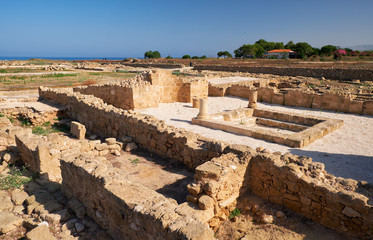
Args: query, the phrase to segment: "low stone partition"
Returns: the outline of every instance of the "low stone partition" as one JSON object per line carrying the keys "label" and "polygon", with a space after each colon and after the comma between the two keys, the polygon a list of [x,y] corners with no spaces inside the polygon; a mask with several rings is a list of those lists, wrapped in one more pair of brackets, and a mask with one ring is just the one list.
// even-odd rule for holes
{"label": "low stone partition", "polygon": [[[249,136],[255,138],[263,139],[267,141],[283,144],[288,146],[301,148],[339,128],[343,125],[343,121],[336,119],[320,118],[296,114],[277,111],[272,111],[255,108],[241,108],[235,110],[214,114],[202,119],[198,116],[192,119],[192,123],[210,128],[222,130],[236,134]],[[286,134],[278,131],[274,131],[272,127],[279,129],[289,130]],[[269,128],[260,128],[259,126],[271,127]]]}
{"label": "low stone partition", "polygon": [[[369,115],[373,115],[373,100],[360,100],[351,98],[350,96],[329,92],[322,93],[306,92],[296,89],[287,88],[280,90],[263,84],[258,89],[258,101],[288,106],[301,107],[335,111],[358,114]],[[217,85],[209,84],[209,96],[224,96],[228,95],[240,97],[248,99],[252,87],[251,84],[241,84]]]}
{"label": "low stone partition", "polygon": [[180,64],[174,63],[175,64],[167,63],[128,63],[122,62],[121,64],[126,66],[142,68],[155,68],[168,69],[181,68],[186,67],[182,64]]}
{"label": "low stone partition", "polygon": [[141,147],[159,155],[167,157],[181,161],[188,167],[193,169],[199,165],[221,154],[224,150],[227,144],[217,142],[203,137],[185,130],[179,130],[172,126],[167,126],[164,122],[159,120],[152,116],[136,113],[131,111],[127,111],[105,104],[102,100],[91,95],[84,95],[77,92],[72,92],[67,89],[54,89],[41,87],[39,90],[39,96],[43,99],[55,102],[68,107],[69,113],[73,119],[75,119],[86,126],[87,130],[98,136],[109,137],[120,139],[124,136],[129,136]]}
{"label": "low stone partition", "polygon": [[20,104],[15,107],[10,103],[8,107],[4,106],[0,108],[0,112],[5,115],[9,116],[13,118],[17,118],[22,121],[26,121],[32,124],[37,126],[41,125],[46,122],[51,122],[51,123],[55,122],[58,118],[65,116],[65,108],[58,106],[50,106],[46,109],[40,109],[39,105],[31,107],[26,104]]}
{"label": "low stone partition", "polygon": [[211,228],[218,228],[222,222],[227,219],[231,211],[237,207],[245,208],[247,202],[246,197],[250,191],[259,196],[271,202],[284,206],[293,211],[344,234],[370,240],[373,236],[373,185],[363,182],[350,179],[338,178],[325,172],[323,163],[313,162],[311,158],[301,157],[287,153],[283,155],[278,152],[272,154],[265,150],[258,153],[242,147],[235,154],[231,153],[223,155],[197,167],[194,182],[188,185],[189,196],[188,201],[198,203],[200,208],[204,209],[213,208],[215,215],[209,222]]}
{"label": "low stone partition", "polygon": [[111,166],[109,162],[103,157],[97,157],[93,158],[88,155],[71,154],[62,156],[61,160],[62,182],[62,189],[68,197],[74,196],[84,204],[87,210],[87,215],[91,217],[105,230],[115,239],[132,239],[136,240],[151,239],[189,239],[202,240],[214,239],[212,230],[208,226],[197,219],[198,214],[194,213],[202,210],[195,210],[185,204],[178,205],[160,194],[141,185],[135,183],[124,177],[123,174]]}
{"label": "low stone partition", "polygon": [[220,221],[223,221],[227,219],[231,210],[237,205],[237,199],[249,190],[249,185],[247,173],[247,168],[251,159],[256,153],[248,147],[244,148],[242,145],[240,151],[244,151],[237,154],[233,153],[225,154],[201,165],[197,167],[195,171],[194,182],[188,185],[187,188],[190,194],[187,196],[187,200],[192,203],[196,203],[201,209],[208,210],[214,210],[215,215],[209,220],[209,224],[214,230],[220,225]]}
{"label": "low stone partition", "polygon": [[284,206],[313,220],[340,232],[345,233],[365,239],[369,239],[373,238],[373,185],[365,182],[360,182],[350,179],[338,178],[324,171],[324,165],[320,163],[314,162],[310,158],[294,156],[289,153],[282,155],[278,154],[262,153],[254,157],[250,162],[248,170],[250,188],[253,193],[267,200]]}
{"label": "low stone partition", "polygon": [[147,71],[129,80],[118,82],[76,87],[72,90],[79,93],[93,95],[102,99],[104,102],[123,109],[138,109],[154,107],[158,107],[159,103],[186,102],[192,102],[192,98],[207,98],[208,92],[208,82],[203,79],[182,79],[172,74],[172,71],[158,70],[153,71]]}
{"label": "low stone partition", "polygon": [[210,65],[195,65],[194,70],[226,71],[233,72],[243,72],[256,73],[271,74],[283,76],[299,76],[312,77],[319,78],[324,77],[328,79],[339,80],[353,80],[357,79],[363,81],[373,81],[373,70],[367,69],[357,69],[335,68],[318,68],[296,67],[282,67],[248,66],[244,66]]}
{"label": "low stone partition", "polygon": [[77,152],[84,151],[81,147],[81,145],[73,141],[69,140],[69,138],[61,136],[57,134],[50,134],[45,138],[41,136],[35,135],[28,132],[26,133],[20,133],[15,135],[15,140],[22,160],[28,168],[34,172],[39,173],[43,178],[51,181],[60,182],[61,180],[61,174],[59,158],[60,158],[61,152]]}

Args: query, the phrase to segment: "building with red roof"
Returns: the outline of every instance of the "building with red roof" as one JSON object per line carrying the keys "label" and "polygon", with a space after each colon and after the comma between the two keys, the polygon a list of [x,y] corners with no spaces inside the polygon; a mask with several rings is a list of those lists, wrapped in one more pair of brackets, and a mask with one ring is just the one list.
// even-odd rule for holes
{"label": "building with red roof", "polygon": [[269,51],[266,53],[267,58],[271,58],[286,59],[290,57],[290,56],[295,54],[295,52],[289,49],[277,49]]}

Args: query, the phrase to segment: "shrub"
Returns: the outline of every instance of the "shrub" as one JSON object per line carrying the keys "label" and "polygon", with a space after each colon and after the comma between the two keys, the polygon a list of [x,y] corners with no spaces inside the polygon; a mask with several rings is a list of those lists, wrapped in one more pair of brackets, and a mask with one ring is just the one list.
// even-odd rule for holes
{"label": "shrub", "polygon": [[6,190],[15,188],[19,188],[24,184],[29,182],[32,181],[32,177],[30,177],[24,176],[27,170],[26,167],[22,166],[24,167],[21,169],[14,167],[10,167],[10,171],[8,175],[6,175],[0,176],[0,190]]}
{"label": "shrub", "polygon": [[185,55],[181,58],[184,59],[191,59],[191,56],[189,55]]}
{"label": "shrub", "polygon": [[229,219],[233,219],[235,217],[240,215],[241,213],[239,209],[237,208],[236,208],[230,212],[230,214]]}
{"label": "shrub", "polygon": [[152,58],[161,58],[161,53],[160,55],[159,51],[148,51],[146,52],[145,52],[144,56],[145,60],[147,58],[151,59]]}

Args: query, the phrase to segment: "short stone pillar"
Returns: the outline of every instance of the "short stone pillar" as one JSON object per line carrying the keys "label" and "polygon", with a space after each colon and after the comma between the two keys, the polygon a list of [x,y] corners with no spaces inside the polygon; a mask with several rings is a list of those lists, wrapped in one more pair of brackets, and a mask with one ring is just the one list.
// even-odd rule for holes
{"label": "short stone pillar", "polygon": [[199,108],[200,104],[199,103],[200,99],[196,98],[193,98],[192,102],[193,106],[192,104],[193,108]]}
{"label": "short stone pillar", "polygon": [[257,97],[258,91],[256,90],[250,90],[249,93],[249,102],[248,107],[251,108],[256,108],[257,106]]}
{"label": "short stone pillar", "polygon": [[209,115],[207,109],[207,99],[200,99],[199,102],[199,114],[197,115],[197,119],[208,119],[209,117]]}
{"label": "short stone pillar", "polygon": [[79,123],[80,122],[72,121],[70,125],[70,133],[75,137],[79,139],[85,139],[86,129],[84,125]]}

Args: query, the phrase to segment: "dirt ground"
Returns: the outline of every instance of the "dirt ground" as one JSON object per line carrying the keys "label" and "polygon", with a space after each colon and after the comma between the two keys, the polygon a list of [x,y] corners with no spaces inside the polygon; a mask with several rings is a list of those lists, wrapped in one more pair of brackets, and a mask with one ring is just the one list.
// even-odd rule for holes
{"label": "dirt ground", "polygon": [[[224,221],[215,233],[215,237],[220,240],[231,240],[235,239],[250,240],[301,240],[305,239],[310,240],[328,240],[355,239],[340,234],[332,230],[292,212],[291,211],[277,205],[266,202],[255,196],[249,196],[246,206],[250,206],[251,210],[242,210],[240,215],[233,218],[234,219]],[[273,223],[263,223],[258,216],[264,212],[269,215],[274,215]],[[284,217],[276,217],[276,213],[280,211],[280,212],[284,213]],[[257,211],[254,211],[254,205],[259,207]],[[245,207],[241,205],[241,209],[245,209]]]}
{"label": "dirt ground", "polygon": [[115,167],[119,168],[130,181],[139,183],[169,198],[176,200],[179,204],[185,202],[188,193],[186,189],[187,184],[193,181],[194,172],[185,168],[181,163],[171,159],[162,158],[158,156],[145,151],[138,150],[131,153],[122,151],[120,157],[116,157],[113,155],[108,155],[107,157],[113,165]]}

